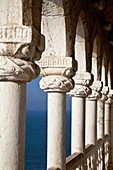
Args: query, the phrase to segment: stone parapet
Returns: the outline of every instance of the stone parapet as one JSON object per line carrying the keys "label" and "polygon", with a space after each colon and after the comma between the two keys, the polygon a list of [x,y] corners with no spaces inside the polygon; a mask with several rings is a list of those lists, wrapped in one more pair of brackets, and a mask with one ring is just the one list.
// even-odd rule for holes
{"label": "stone parapet", "polygon": [[92,84],[93,76],[91,73],[87,72],[81,72],[77,71],[76,74],[73,79],[74,79],[75,84],[74,89],[70,91],[69,95],[79,97],[87,97],[91,92],[91,90],[89,86]]}
{"label": "stone parapet", "polygon": [[49,92],[51,91],[64,92],[68,92],[72,89],[73,89],[74,84],[73,83],[72,78],[75,74],[77,66],[77,64],[75,60],[70,57],[61,57],[63,58],[55,57],[45,57],[39,61],[38,62],[39,67],[40,65],[41,70],[42,80],[40,81],[40,85],[41,89],[42,89]]}

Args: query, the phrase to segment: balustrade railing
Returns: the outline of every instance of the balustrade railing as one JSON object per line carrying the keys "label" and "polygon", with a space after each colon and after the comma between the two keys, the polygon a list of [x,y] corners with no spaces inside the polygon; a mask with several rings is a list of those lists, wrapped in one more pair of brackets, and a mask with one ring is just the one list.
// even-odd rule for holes
{"label": "balustrade railing", "polygon": [[87,145],[85,150],[84,154],[79,153],[75,153],[66,158],[66,170],[108,170],[109,153],[109,143],[110,137],[109,135],[105,135],[103,139],[99,139],[96,144],[97,145]]}

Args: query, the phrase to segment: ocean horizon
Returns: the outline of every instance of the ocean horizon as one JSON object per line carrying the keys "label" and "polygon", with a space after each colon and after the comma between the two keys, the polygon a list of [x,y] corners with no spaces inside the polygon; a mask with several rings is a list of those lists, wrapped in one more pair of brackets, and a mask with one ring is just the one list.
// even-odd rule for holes
{"label": "ocean horizon", "polygon": [[[25,170],[46,170],[47,160],[47,113],[46,111],[32,110],[27,110],[26,115],[26,137],[25,154]],[[71,120],[71,116],[69,111],[67,111],[66,114],[66,157],[70,155],[70,148],[71,138],[70,140],[71,132],[70,122]]]}

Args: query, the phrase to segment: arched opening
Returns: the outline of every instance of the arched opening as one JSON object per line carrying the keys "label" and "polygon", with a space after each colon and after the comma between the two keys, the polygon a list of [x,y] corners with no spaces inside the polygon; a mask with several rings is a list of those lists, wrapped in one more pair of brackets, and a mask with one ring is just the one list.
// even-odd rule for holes
{"label": "arched opening", "polygon": [[84,27],[82,19],[83,15],[84,15],[82,11],[80,15],[80,17],[79,15],[76,31],[75,46],[75,59],[77,60],[78,64],[78,71],[84,71],[82,72],[86,71],[86,57],[85,42],[85,36]]}
{"label": "arched opening", "polygon": [[92,60],[92,68],[91,72],[94,76],[94,80],[97,80],[97,76],[98,78],[97,73],[97,69],[98,71],[97,64],[97,55],[98,57],[97,50],[97,39],[95,38],[93,46]]}
{"label": "arched opening", "polygon": [[108,81],[108,86],[110,90],[111,88],[111,63],[109,61],[108,66],[108,75],[107,73]]}
{"label": "arched opening", "polygon": [[101,81],[102,81],[104,86],[107,86],[108,84],[107,80],[108,82],[107,71],[107,66],[106,53],[104,52],[102,60],[101,73]]}

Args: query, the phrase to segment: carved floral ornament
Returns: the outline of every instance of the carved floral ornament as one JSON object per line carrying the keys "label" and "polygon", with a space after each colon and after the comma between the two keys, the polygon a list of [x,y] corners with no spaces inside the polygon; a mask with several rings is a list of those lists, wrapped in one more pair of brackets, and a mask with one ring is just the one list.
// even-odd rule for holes
{"label": "carved floral ornament", "polygon": [[45,89],[43,90],[48,92],[50,91],[65,92],[69,92],[72,88],[73,90],[73,84],[72,80],[67,78],[63,76],[46,76],[45,78],[44,76],[40,82],[40,88],[43,89]]}
{"label": "carved floral ornament", "polygon": [[77,65],[76,61],[70,57],[61,57],[63,58],[55,57],[44,57],[44,58],[37,62],[41,69],[42,80],[40,81],[40,85],[41,89],[45,90],[46,91],[54,91],[65,92],[69,92],[72,88],[73,90],[74,84],[71,78],[73,77],[76,71]]}
{"label": "carved floral ornament", "polygon": [[15,81],[25,82],[30,81],[35,78],[39,75],[40,69],[37,65],[34,65],[34,63],[30,61],[26,61],[18,58],[9,57],[5,56],[0,56],[0,80]]}

